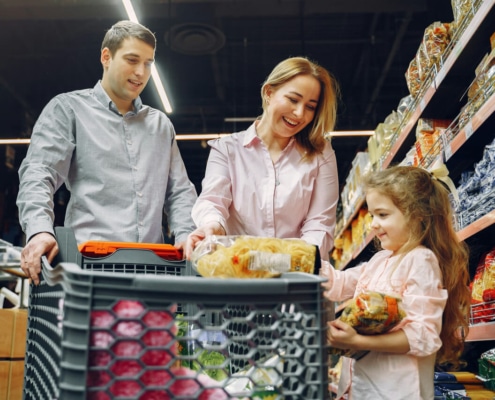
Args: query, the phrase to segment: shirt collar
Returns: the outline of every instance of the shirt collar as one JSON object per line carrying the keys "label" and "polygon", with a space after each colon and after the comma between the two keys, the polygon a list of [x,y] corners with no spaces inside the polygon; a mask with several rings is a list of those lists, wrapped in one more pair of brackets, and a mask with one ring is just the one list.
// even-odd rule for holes
{"label": "shirt collar", "polygon": [[[244,147],[248,146],[252,144],[259,143],[261,142],[261,139],[257,136],[256,127],[256,120],[254,123],[250,125],[246,131],[246,133],[244,136],[243,145]],[[286,148],[286,149],[290,149],[294,144],[295,140],[295,136],[292,136]]]}
{"label": "shirt collar", "polygon": [[261,139],[257,136],[256,129],[256,125],[255,127],[256,122],[254,122],[254,123],[250,125],[246,131],[246,134],[244,135],[243,146],[245,147],[250,145],[251,144],[257,143],[261,142]]}
{"label": "shirt collar", "polygon": [[[96,84],[94,88],[94,92],[97,99],[104,107],[108,107],[109,109],[118,113],[118,110],[115,104],[111,99],[104,89],[101,84],[101,79]],[[134,112],[138,112],[142,106],[142,101],[139,96],[133,101],[134,107]]]}

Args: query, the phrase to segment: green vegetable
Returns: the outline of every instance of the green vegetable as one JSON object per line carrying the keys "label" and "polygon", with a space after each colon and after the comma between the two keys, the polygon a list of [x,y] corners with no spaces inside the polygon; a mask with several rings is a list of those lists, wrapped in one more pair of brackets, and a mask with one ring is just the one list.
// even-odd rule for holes
{"label": "green vegetable", "polygon": [[[217,351],[199,350],[196,354],[196,361],[193,361],[191,368],[196,371],[200,371],[206,374],[215,380],[220,381],[228,378],[228,374],[222,367],[226,360],[225,356]],[[220,368],[204,368],[207,367],[213,367],[216,366]]]}

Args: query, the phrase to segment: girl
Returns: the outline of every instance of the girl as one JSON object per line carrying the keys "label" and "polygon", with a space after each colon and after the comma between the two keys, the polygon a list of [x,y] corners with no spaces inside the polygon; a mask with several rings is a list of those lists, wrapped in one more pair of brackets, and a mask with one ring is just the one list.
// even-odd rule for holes
{"label": "girl", "polygon": [[456,367],[463,348],[463,341],[459,331],[461,327],[467,333],[470,300],[467,245],[458,241],[452,223],[452,215],[448,192],[444,185],[428,172],[417,167],[397,166],[371,175],[365,179],[365,190],[368,209],[373,218],[371,226],[382,248],[368,262],[344,271],[336,271],[327,263],[321,273],[329,278],[325,285],[327,297],[333,301],[344,301],[366,291],[374,291],[401,297],[406,316],[399,325],[387,333],[375,335],[361,335],[344,322],[337,320],[330,322],[328,336],[330,345],[336,348],[371,351],[358,361],[344,357],[337,398],[341,399],[346,392],[350,399],[364,400],[434,399],[433,379],[435,363],[449,363]]}
{"label": "girl", "polygon": [[248,129],[210,142],[211,149],[202,186],[202,192],[192,210],[192,217],[198,228],[189,236],[186,247],[186,258],[190,258],[196,243],[208,235],[245,235],[280,238],[300,238],[319,247],[322,258],[328,260],[328,252],[332,248],[339,188],[335,152],[324,137],[325,133],[333,130],[335,125],[338,90],[336,82],[326,69],[302,57],[293,57],[280,62],[269,75],[261,89],[263,113]]}

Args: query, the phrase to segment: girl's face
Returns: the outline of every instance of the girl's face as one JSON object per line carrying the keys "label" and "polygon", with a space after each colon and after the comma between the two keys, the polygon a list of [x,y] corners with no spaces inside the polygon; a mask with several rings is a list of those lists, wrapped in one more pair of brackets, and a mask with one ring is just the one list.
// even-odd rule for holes
{"label": "girl's face", "polygon": [[312,76],[308,75],[298,75],[275,90],[267,86],[266,94],[268,103],[266,109],[269,124],[271,132],[277,137],[290,138],[299,132],[309,124],[314,119],[320,93],[320,84],[318,80]]}
{"label": "girl's face", "polygon": [[366,195],[366,199],[368,206],[368,212],[373,216],[371,227],[381,243],[382,248],[389,250],[396,254],[409,239],[410,231],[408,222],[403,214],[394,204],[389,197],[383,195],[374,189],[369,189]]}

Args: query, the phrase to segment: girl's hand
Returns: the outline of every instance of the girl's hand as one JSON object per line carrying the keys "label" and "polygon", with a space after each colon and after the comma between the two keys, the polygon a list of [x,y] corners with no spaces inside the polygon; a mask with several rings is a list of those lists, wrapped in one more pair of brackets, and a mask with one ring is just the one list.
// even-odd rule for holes
{"label": "girl's hand", "polygon": [[337,348],[344,349],[356,349],[357,341],[360,335],[352,327],[338,319],[337,319],[328,323],[329,329],[327,332],[327,338],[330,346]]}

